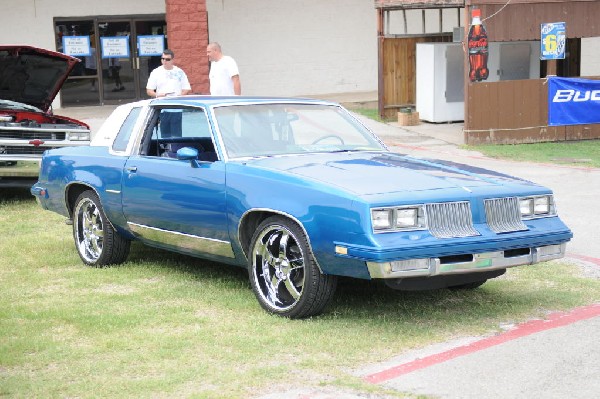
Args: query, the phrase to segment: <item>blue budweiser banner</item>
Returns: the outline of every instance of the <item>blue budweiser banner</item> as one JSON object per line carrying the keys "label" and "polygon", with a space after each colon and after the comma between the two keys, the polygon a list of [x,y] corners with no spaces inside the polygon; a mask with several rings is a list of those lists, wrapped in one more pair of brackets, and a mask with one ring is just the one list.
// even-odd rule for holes
{"label": "blue budweiser banner", "polygon": [[600,123],[600,81],[574,78],[567,78],[551,77],[547,79],[549,84],[548,93],[548,124],[551,126],[585,124],[591,124]]}

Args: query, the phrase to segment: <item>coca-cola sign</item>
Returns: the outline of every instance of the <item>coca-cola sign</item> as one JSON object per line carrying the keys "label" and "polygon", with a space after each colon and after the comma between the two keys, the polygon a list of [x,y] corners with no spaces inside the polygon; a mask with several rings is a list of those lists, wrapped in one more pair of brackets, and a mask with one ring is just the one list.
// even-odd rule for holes
{"label": "coca-cola sign", "polygon": [[471,49],[481,49],[485,48],[486,50],[488,47],[488,43],[487,38],[480,38],[479,40],[475,40],[469,41],[468,46]]}
{"label": "coca-cola sign", "polygon": [[488,59],[488,40],[487,33],[481,19],[481,10],[477,9],[472,9],[472,15],[473,19],[469,31],[467,41],[469,64],[469,78],[471,82],[486,80],[489,75],[489,71],[487,63]]}

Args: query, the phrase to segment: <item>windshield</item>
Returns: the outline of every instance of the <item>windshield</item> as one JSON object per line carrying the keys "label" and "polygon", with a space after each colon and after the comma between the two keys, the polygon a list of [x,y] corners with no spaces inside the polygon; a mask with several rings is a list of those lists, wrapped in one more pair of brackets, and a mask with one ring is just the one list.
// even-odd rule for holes
{"label": "windshield", "polygon": [[379,140],[366,128],[339,106],[316,104],[279,104],[253,104],[218,107],[214,109],[217,124],[227,153],[230,158],[267,156],[321,152],[358,151],[382,151],[386,150]]}

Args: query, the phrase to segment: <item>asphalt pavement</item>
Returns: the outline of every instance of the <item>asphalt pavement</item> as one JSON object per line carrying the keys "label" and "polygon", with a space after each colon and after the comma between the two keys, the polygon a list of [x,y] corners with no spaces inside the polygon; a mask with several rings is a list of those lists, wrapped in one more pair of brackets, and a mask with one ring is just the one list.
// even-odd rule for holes
{"label": "asphalt pavement", "polygon": [[[464,339],[418,350],[411,354],[403,354],[382,365],[368,365],[357,373],[367,380],[404,392],[440,398],[591,398],[600,397],[600,303],[563,313],[551,313],[543,320],[535,320],[516,326],[509,326],[505,333],[483,337],[471,337]],[[567,246],[567,260],[589,278],[600,278],[600,234],[595,222],[600,212],[600,169],[587,167],[500,160],[488,158],[477,152],[460,149],[463,143],[462,124],[423,124],[407,127],[394,124],[381,124],[361,118],[394,151],[417,157],[444,159],[503,172],[545,185],[554,191],[560,216],[574,232],[574,238]]]}
{"label": "asphalt pavement", "polygon": [[[600,395],[600,303],[565,312],[551,313],[542,320],[532,320],[517,326],[505,326],[503,333],[477,337],[466,337],[390,357],[387,362],[379,364],[366,364],[354,372],[366,381],[412,395],[451,399],[464,398],[594,398]],[[400,126],[396,123],[385,124],[357,116],[394,151],[422,158],[438,158],[490,169],[521,177],[544,185],[554,190],[560,216],[574,232],[574,238],[567,246],[567,260],[589,278],[600,279],[600,230],[597,225],[600,208],[600,168],[506,161],[488,158],[477,152],[462,150],[463,136],[461,123],[436,124],[422,123],[416,126]],[[370,394],[355,394],[351,392],[334,392],[330,388],[309,387],[285,392],[274,392],[260,398],[320,399],[339,398],[343,399],[376,398]],[[58,109],[56,113],[85,121],[90,125],[94,134],[114,107],[106,106]]]}

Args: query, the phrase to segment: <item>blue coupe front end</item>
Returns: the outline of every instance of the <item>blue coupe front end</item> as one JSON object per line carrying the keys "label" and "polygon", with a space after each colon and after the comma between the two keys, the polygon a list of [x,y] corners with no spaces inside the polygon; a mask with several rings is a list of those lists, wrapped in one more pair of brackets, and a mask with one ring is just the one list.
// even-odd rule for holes
{"label": "blue coupe front end", "polygon": [[[236,97],[228,98],[190,96],[129,104],[118,107],[95,137],[91,147],[53,150],[44,154],[39,181],[31,190],[43,207],[72,219],[76,248],[87,265],[100,266],[125,262],[131,240],[140,240],[145,244],[248,268],[250,280],[260,305],[272,313],[294,318],[305,317],[321,313],[334,294],[337,276],[385,280],[388,285],[397,289],[472,288],[504,273],[507,268],[561,258],[572,233],[558,217],[552,191],[522,179],[454,163],[414,158],[390,152],[378,138],[339,105],[316,100]],[[161,115],[181,117],[181,132],[161,132]]]}

